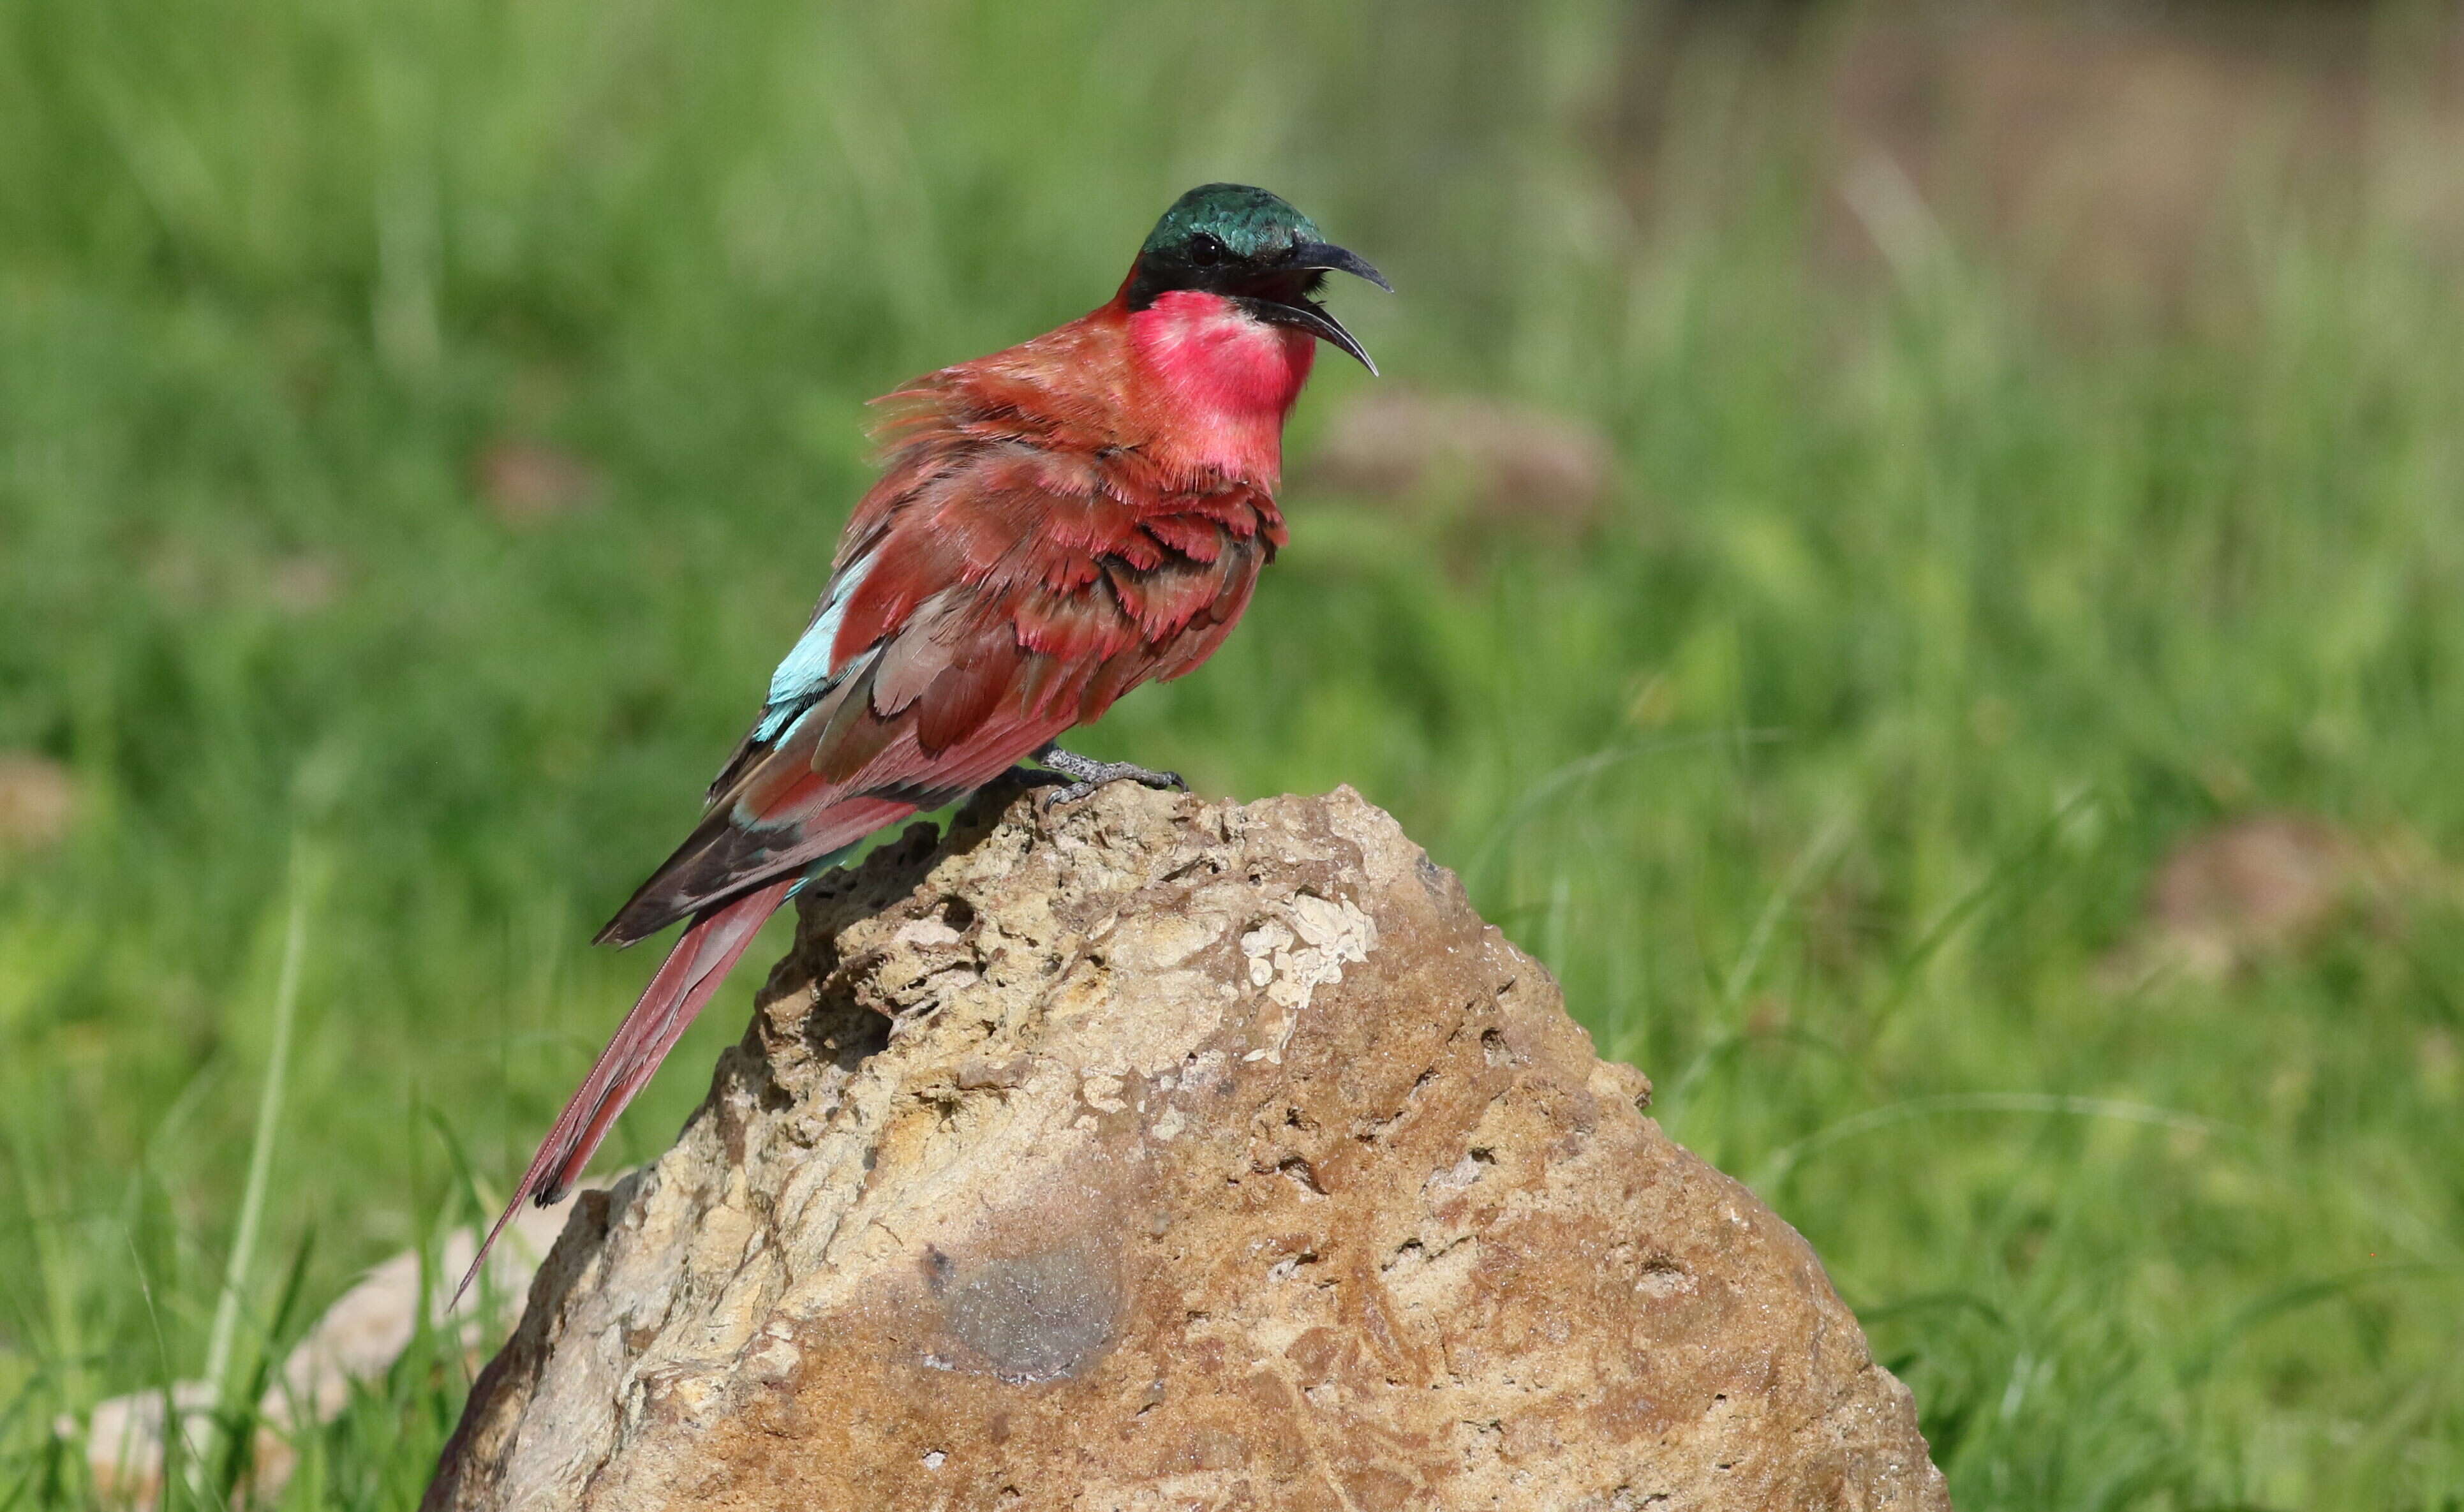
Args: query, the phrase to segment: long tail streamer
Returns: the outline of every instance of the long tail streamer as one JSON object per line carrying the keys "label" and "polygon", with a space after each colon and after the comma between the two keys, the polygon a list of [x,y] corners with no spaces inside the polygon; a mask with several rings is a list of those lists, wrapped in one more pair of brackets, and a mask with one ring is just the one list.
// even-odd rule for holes
{"label": "long tail streamer", "polygon": [[451,1306],[468,1290],[508,1222],[525,1200],[551,1206],[579,1179],[621,1112],[649,1080],[728,975],[765,921],[785,900],[800,879],[790,877],[704,912],[687,929],[557,1120],[455,1290]]}

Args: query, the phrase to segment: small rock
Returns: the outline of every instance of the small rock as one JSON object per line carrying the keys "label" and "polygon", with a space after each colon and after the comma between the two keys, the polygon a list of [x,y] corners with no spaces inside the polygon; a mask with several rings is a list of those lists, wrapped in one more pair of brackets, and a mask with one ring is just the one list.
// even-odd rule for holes
{"label": "small rock", "polygon": [[[95,1405],[82,1431],[73,1418],[55,1423],[55,1435],[69,1441],[84,1434],[89,1470],[97,1491],[113,1502],[143,1510],[157,1506],[162,1496],[165,1434],[165,1393],[159,1390],[108,1399]],[[199,1460],[212,1451],[213,1394],[203,1381],[174,1382],[169,1394],[182,1428],[184,1457]],[[275,1435],[261,1429],[253,1447],[260,1464],[287,1460],[288,1449]]]}
{"label": "small rock", "polygon": [[2201,978],[2216,979],[2266,958],[2291,953],[2312,943],[2372,888],[2365,849],[2344,831],[2318,818],[2290,813],[2267,813],[2242,817],[2185,838],[2161,861],[2150,885],[2144,953]]}
{"label": "small rock", "polygon": [[1614,478],[1613,451],[1606,438],[1591,427],[1534,409],[1473,397],[1442,397],[1381,385],[1339,411],[1309,468],[1311,480],[1321,486],[1385,502],[1452,503],[1478,523],[1562,536],[1579,535],[1597,520]]}
{"label": "small rock", "polygon": [[343,585],[343,572],[333,559],[311,553],[301,553],[277,559],[267,569],[264,579],[264,593],[276,608],[294,616],[304,616],[330,606],[340,599]]}
{"label": "small rock", "polygon": [[212,550],[176,539],[160,546],[147,560],[142,576],[146,586],[163,604],[186,611],[270,607],[287,617],[303,617],[328,608],[341,598],[348,577],[340,559],[313,550],[270,557],[226,544]]}
{"label": "small rock", "polygon": [[475,482],[483,502],[499,522],[517,529],[536,528],[551,520],[594,507],[604,494],[604,477],[597,466],[571,452],[536,440],[506,438],[490,443],[479,454],[474,464]]}
{"label": "small rock", "polygon": [[32,754],[0,753],[0,848],[34,849],[48,846],[63,840],[74,824],[77,798],[70,772],[58,763]]}
{"label": "small rock", "polygon": [[2418,1069],[2423,1090],[2432,1100],[2441,1104],[2452,1104],[2457,1100],[2459,1086],[2464,1086],[2464,1052],[2459,1052],[2456,1037],[2445,1027],[2434,1027],[2423,1032],[2418,1042]]}
{"label": "small rock", "polygon": [[[288,1435],[341,1414],[356,1388],[382,1378],[414,1337],[424,1295],[421,1255],[405,1251],[375,1267],[334,1303],[283,1362],[279,1377],[259,1403],[250,1487],[253,1500],[270,1503],[279,1495],[297,1465]],[[66,1416],[53,1426],[62,1442],[81,1441],[94,1486],[115,1504],[148,1510],[161,1501],[166,1438],[164,1392],[154,1389],[96,1403],[82,1423]],[[488,1284],[497,1296],[520,1296],[568,1215],[573,1197],[545,1210],[523,1206],[489,1260]],[[205,1381],[180,1381],[171,1390],[187,1457],[209,1452],[214,1394]],[[433,1276],[459,1278],[475,1255],[476,1234],[466,1227],[446,1238]],[[465,1296],[459,1325],[466,1348],[476,1350],[503,1337],[474,1315],[474,1297]],[[429,1297],[430,1323],[442,1326],[454,1321]]]}

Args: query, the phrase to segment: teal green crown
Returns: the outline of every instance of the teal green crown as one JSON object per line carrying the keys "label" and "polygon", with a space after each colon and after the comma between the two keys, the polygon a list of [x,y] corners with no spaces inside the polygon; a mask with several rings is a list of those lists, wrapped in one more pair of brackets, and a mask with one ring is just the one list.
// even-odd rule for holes
{"label": "teal green crown", "polygon": [[1201,186],[1186,192],[1167,209],[1143,246],[1141,256],[1152,256],[1187,247],[1200,234],[1212,235],[1238,260],[1268,261],[1298,243],[1323,240],[1315,223],[1279,196],[1256,186],[1220,183]]}

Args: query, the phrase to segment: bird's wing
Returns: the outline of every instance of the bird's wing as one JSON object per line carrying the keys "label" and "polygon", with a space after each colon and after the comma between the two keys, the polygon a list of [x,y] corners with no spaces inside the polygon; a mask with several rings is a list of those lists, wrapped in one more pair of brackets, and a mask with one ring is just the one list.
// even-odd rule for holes
{"label": "bird's wing", "polygon": [[1245,606],[1258,571],[1283,537],[1280,515],[1265,492],[1240,482],[1166,489],[1133,454],[1065,455],[1008,440],[900,458],[859,510],[810,626],[776,671],[763,712],[712,789],[704,821],[604,930],[601,939],[625,943],[812,863],[911,813],[943,804],[979,786],[1142,682],[1183,674],[1209,656]]}

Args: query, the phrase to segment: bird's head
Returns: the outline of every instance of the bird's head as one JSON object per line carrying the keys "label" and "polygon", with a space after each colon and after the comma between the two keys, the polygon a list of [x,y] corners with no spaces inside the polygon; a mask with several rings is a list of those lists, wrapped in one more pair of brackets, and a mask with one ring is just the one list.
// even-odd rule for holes
{"label": "bird's head", "polygon": [[1279,196],[1254,186],[1212,183],[1187,191],[1165,212],[1143,246],[1123,294],[1130,311],[1140,311],[1172,291],[1194,290],[1221,296],[1260,321],[1297,329],[1337,345],[1375,373],[1375,365],[1359,342],[1312,297],[1330,271],[1353,274],[1392,293],[1392,287],[1376,269],[1355,253],[1324,240],[1314,223]]}

